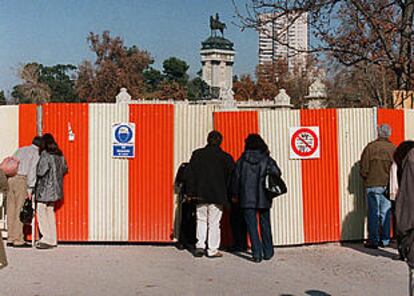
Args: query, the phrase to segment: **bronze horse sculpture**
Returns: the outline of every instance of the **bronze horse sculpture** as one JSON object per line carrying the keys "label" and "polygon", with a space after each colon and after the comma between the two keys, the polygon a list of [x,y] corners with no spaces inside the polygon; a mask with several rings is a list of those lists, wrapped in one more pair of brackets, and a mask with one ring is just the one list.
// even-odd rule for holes
{"label": "bronze horse sculpture", "polygon": [[210,16],[210,25],[211,33],[213,36],[213,31],[219,30],[224,38],[224,29],[226,29],[226,24],[220,21],[218,13],[217,12],[215,18],[212,16]]}

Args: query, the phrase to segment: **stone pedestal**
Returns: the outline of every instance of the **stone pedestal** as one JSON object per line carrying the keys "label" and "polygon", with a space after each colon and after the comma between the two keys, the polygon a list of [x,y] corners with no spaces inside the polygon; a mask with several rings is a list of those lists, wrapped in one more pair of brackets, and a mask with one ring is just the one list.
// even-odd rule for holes
{"label": "stone pedestal", "polygon": [[233,85],[233,65],[234,61],[235,51],[231,50],[221,49],[202,49],[200,53],[201,53],[202,68],[202,79],[211,87],[217,88],[232,89]]}
{"label": "stone pedestal", "polygon": [[291,99],[289,95],[287,94],[285,89],[281,89],[280,88],[279,93],[274,99],[274,106],[275,108],[284,109],[290,109],[294,106],[291,103]]}
{"label": "stone pedestal", "polygon": [[120,92],[116,97],[116,103],[130,103],[131,101],[131,95],[128,93],[126,88],[122,88],[121,87]]}

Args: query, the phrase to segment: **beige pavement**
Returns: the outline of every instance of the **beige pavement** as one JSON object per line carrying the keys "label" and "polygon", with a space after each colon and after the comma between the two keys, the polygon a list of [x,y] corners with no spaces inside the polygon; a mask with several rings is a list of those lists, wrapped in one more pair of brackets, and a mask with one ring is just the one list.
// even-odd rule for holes
{"label": "beige pavement", "polygon": [[19,249],[7,248],[9,263],[8,267],[0,271],[0,295],[5,296],[94,295],[274,295],[391,295],[395,296],[407,294],[407,268],[405,263],[394,259],[396,253],[394,249],[366,250],[359,244],[348,244],[344,246],[334,245],[324,245],[301,247],[277,248],[275,260],[258,264],[251,262],[244,258],[228,253],[221,259],[195,258],[185,251],[178,251],[173,246],[111,245],[61,245],[54,250]]}

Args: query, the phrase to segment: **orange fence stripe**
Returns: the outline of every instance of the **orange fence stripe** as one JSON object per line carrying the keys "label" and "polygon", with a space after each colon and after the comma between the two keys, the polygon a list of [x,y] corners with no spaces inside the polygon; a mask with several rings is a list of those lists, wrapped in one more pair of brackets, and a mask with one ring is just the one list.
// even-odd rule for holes
{"label": "orange fence stripe", "polygon": [[[62,150],[68,165],[68,173],[64,179],[64,198],[56,207],[57,228],[58,234],[58,240],[65,241],[88,241],[88,104],[47,104],[43,106],[43,133],[51,133]],[[68,137],[69,133],[68,131],[69,125],[75,135],[75,140],[70,142]]]}
{"label": "orange fence stripe", "polygon": [[174,105],[151,105],[130,105],[130,121],[136,124],[135,149],[135,158],[129,161],[129,241],[138,241],[167,242],[172,240],[173,226],[173,180],[174,164],[173,160],[174,154]]}
{"label": "orange fence stripe", "polygon": [[[235,161],[239,158],[244,150],[244,139],[251,133],[259,133],[258,115],[258,111],[242,111],[240,112],[214,112],[214,128],[223,134],[223,138],[222,149],[232,155]],[[221,241],[221,245],[226,247],[231,246],[233,241],[229,219],[229,213],[225,208],[221,222],[221,232],[222,236]]]}
{"label": "orange fence stripe", "polygon": [[394,145],[398,146],[405,139],[404,118],[404,110],[386,109],[378,109],[377,117],[378,125],[386,123],[390,125],[392,129],[392,134],[390,140]]}
{"label": "orange fence stripe", "polygon": [[[18,142],[19,147],[31,145],[33,138],[37,135],[36,120],[36,104],[21,104],[18,106],[19,118],[19,144]],[[32,227],[29,225],[24,225],[24,232],[26,240],[30,240],[33,238],[31,237]]]}
{"label": "orange fence stripe", "polygon": [[37,135],[36,122],[36,104],[20,104],[19,107],[19,147],[26,146],[31,144],[33,139]]}
{"label": "orange fence stripe", "polygon": [[304,230],[305,242],[310,243],[334,241],[340,241],[339,191],[337,133],[337,115],[335,109],[327,109],[325,110],[301,110],[301,126],[319,126],[320,134],[320,158],[316,159],[302,160],[302,180],[303,200]]}

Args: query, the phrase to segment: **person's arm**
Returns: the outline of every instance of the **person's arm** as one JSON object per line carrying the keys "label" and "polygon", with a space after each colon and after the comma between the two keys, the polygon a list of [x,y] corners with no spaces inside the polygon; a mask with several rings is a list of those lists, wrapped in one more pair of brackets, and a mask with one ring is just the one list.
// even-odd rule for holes
{"label": "person's arm", "polygon": [[28,195],[30,196],[34,188],[36,181],[36,173],[37,165],[39,161],[39,156],[34,154],[30,160],[30,164],[28,170],[27,177]]}
{"label": "person's arm", "polygon": [[276,162],[274,159],[270,158],[268,162],[268,167],[269,173],[278,177],[278,178],[281,177],[282,174],[281,171]]}
{"label": "person's arm", "polygon": [[369,151],[369,147],[366,147],[363,151],[360,162],[360,174],[363,179],[365,179],[368,177],[369,171],[369,155],[370,155]]}
{"label": "person's arm", "polygon": [[66,174],[68,172],[68,168],[67,163],[64,157],[62,157],[63,159],[63,174]]}
{"label": "person's arm", "polygon": [[242,161],[241,159],[236,162],[235,168],[232,175],[231,186],[232,203],[237,203],[239,199],[240,192],[241,166]]}
{"label": "person's arm", "polygon": [[6,175],[0,167],[0,193],[6,193],[8,190],[8,181]]}
{"label": "person's arm", "polygon": [[190,160],[188,165],[185,171],[184,177],[186,186],[186,195],[191,198],[192,197],[196,197],[196,179],[195,175],[194,164],[196,160],[194,153],[193,153]]}
{"label": "person's arm", "polygon": [[36,173],[37,177],[41,177],[45,176],[49,169],[49,163],[47,157],[46,157],[43,155],[42,154],[37,165]]}
{"label": "person's arm", "polygon": [[390,198],[391,200],[395,200],[398,192],[398,185],[397,170],[398,168],[396,163],[394,161],[391,166],[390,173],[390,181],[389,179],[390,187],[390,192],[389,190]]}

